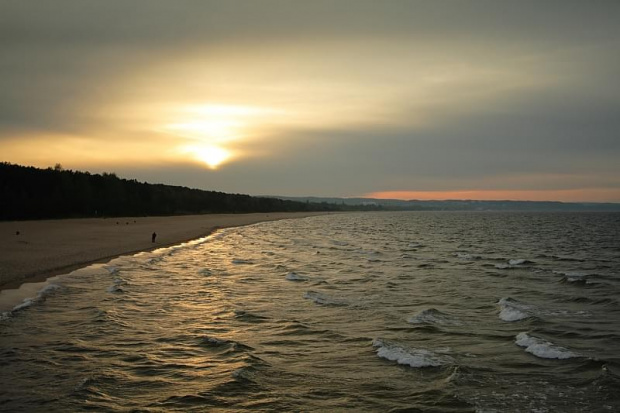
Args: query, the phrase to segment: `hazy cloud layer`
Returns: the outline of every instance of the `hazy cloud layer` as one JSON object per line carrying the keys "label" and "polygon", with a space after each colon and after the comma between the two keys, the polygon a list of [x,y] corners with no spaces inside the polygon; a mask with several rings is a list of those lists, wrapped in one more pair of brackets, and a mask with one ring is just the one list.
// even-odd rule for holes
{"label": "hazy cloud layer", "polygon": [[[380,191],[573,190],[605,189],[609,201],[620,201],[620,3],[613,1],[474,1],[170,1],[4,1],[0,5],[0,160],[45,166],[60,162],[67,167],[94,171],[113,170],[128,177],[225,191],[264,194],[356,196]],[[238,154],[213,171],[179,155],[179,148],[217,144]],[[220,120],[187,118],[187,107],[224,104]],[[170,125],[192,128],[192,134],[170,131]]]}

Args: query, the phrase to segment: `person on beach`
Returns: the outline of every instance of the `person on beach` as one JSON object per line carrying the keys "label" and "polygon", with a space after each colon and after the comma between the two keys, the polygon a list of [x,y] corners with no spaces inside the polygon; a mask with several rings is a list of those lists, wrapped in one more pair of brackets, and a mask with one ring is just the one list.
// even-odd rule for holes
{"label": "person on beach", "polygon": [[156,239],[157,234],[155,233],[157,232],[153,232],[151,239],[152,237],[152,243],[154,243]]}

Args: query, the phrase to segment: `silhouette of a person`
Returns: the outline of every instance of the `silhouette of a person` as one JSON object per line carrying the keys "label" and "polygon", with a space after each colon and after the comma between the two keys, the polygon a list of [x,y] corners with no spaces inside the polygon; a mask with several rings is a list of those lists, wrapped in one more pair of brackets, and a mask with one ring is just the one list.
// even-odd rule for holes
{"label": "silhouette of a person", "polygon": [[154,231],[152,235],[152,243],[154,243],[156,239],[157,235]]}

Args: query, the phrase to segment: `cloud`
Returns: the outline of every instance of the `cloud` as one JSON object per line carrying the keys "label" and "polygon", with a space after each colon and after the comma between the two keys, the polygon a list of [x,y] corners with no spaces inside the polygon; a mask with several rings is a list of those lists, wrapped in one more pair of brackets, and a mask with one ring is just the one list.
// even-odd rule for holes
{"label": "cloud", "polygon": [[[317,1],[310,2],[270,1],[63,1],[4,2],[0,7],[0,150],[8,161],[96,169],[111,167],[150,180],[240,192],[329,195],[350,195],[389,190],[521,189],[568,189],[579,186],[618,188],[620,142],[616,135],[620,125],[620,85],[616,79],[620,69],[619,2],[507,2]],[[193,159],[182,160],[171,155],[182,139],[162,133],[167,124],[196,121],[184,116],[184,108],[207,104],[272,108],[280,114],[251,120],[238,138],[226,143],[240,155],[218,171],[197,169]]]}

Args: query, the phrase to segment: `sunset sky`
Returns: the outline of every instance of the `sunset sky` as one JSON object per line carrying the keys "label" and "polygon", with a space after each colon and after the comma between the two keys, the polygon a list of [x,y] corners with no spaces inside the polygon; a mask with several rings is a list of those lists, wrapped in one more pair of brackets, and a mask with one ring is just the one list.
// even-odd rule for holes
{"label": "sunset sky", "polygon": [[45,167],[60,163],[67,169],[114,172],[127,178],[213,190],[260,195],[378,197],[409,199],[503,199],[620,202],[620,1],[486,1],[244,0],[18,1],[0,0],[0,161]]}

